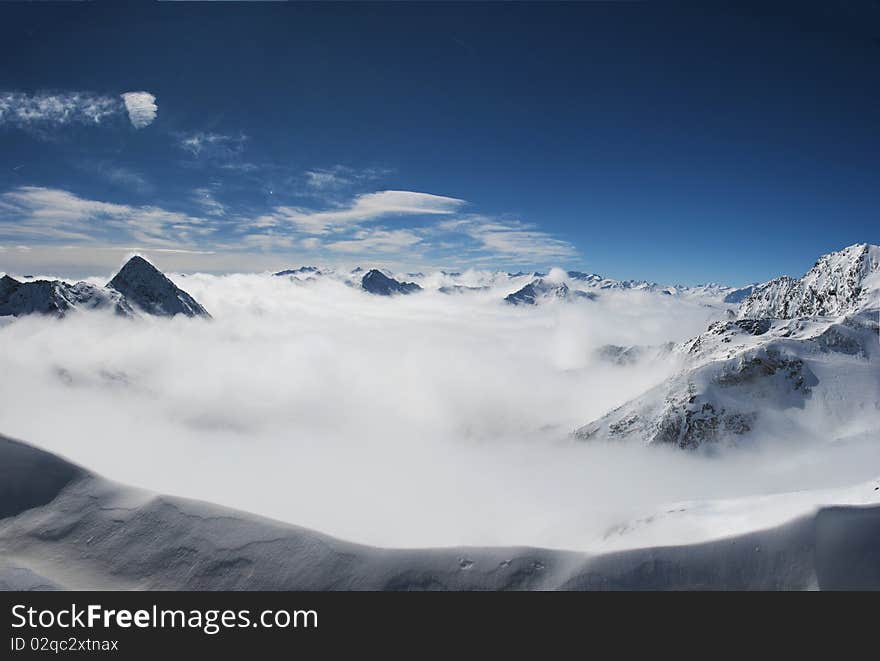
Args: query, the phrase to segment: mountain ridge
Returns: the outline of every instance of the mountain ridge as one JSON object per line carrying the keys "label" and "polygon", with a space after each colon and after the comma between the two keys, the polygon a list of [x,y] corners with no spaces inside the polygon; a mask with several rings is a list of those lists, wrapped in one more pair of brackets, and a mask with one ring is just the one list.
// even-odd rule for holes
{"label": "mountain ridge", "polygon": [[91,310],[112,309],[118,316],[133,317],[138,312],[156,316],[173,316],[177,315],[210,317],[209,313],[186,292],[176,286],[160,271],[142,257],[134,256],[127,262],[107,285],[103,287],[82,281],[72,284],[59,280],[36,279],[22,282],[6,274],[0,280],[0,317],[11,316],[15,317],[37,314],[49,315],[61,318],[72,312]]}

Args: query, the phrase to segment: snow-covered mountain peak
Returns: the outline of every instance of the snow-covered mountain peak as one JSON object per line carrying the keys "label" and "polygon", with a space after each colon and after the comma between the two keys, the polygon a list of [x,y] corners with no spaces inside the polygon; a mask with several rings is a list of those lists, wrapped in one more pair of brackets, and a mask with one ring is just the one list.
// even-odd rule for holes
{"label": "snow-covered mountain peak", "polygon": [[508,303],[516,305],[537,305],[540,301],[559,300],[569,301],[577,299],[584,299],[593,300],[598,296],[591,292],[572,289],[564,282],[560,282],[547,277],[541,277],[533,280],[518,290],[506,296],[504,300]]}
{"label": "snow-covered mountain peak", "polygon": [[151,263],[139,256],[133,256],[106,286],[117,291],[130,302],[151,315],[172,316],[179,314],[191,317],[198,316],[210,317],[207,311],[189,294],[178,287]]}
{"label": "snow-covered mountain peak", "polygon": [[810,270],[800,279],[784,276],[755,287],[754,291],[741,303],[737,314],[738,318],[777,318],[786,319],[816,316],[838,316],[877,305],[880,282],[876,274],[880,271],[880,246],[864,243],[850,246],[842,250],[821,256]]}

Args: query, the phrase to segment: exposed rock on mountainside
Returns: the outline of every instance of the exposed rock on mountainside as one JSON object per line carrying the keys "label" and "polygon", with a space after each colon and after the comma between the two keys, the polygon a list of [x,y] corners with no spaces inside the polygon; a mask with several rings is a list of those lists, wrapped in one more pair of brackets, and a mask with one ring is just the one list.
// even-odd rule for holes
{"label": "exposed rock on mountainside", "polygon": [[121,316],[131,316],[133,312],[131,307],[120,293],[83,282],[71,284],[60,281],[37,280],[28,282],[21,282],[7,275],[0,279],[0,316],[21,316],[31,314],[46,314],[61,317],[76,309],[111,309]]}
{"label": "exposed rock on mountainside", "polygon": [[816,316],[836,316],[859,310],[868,305],[876,305],[880,282],[877,277],[880,266],[880,246],[868,244],[856,244],[840,251],[821,256],[809,272],[799,279],[780,277],[758,286],[741,304],[738,313],[739,318],[778,318],[785,319]]}
{"label": "exposed rock on mountainside", "polygon": [[200,316],[210,317],[207,311],[190,295],[179,288],[161,272],[142,257],[133,256],[106,286],[119,292],[132,304],[149,314],[164,316],[173,316],[180,314],[190,317]]}
{"label": "exposed rock on mountainside", "polygon": [[288,269],[273,273],[274,276],[287,276],[310,275],[321,275],[322,271],[313,266],[304,266],[296,269]]}
{"label": "exposed rock on mountainside", "polygon": [[409,294],[422,290],[418,284],[411,282],[401,282],[393,278],[389,277],[377,269],[372,269],[364,275],[361,281],[361,285],[363,289],[371,294],[389,296],[393,294]]}
{"label": "exposed rock on mountainside", "polygon": [[598,296],[594,293],[570,289],[567,284],[554,282],[543,278],[537,278],[517,291],[506,296],[504,300],[508,303],[516,305],[535,305],[542,301],[553,300],[561,300],[570,301],[579,299],[588,300],[595,300]]}

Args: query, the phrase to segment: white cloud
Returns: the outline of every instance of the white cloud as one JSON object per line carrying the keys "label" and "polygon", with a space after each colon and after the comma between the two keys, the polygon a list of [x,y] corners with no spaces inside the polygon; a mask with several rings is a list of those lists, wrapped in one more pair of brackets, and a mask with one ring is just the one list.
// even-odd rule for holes
{"label": "white cloud", "polygon": [[265,227],[289,224],[304,232],[317,235],[329,233],[340,228],[389,216],[449,215],[454,213],[466,204],[464,200],[420,192],[388,190],[356,196],[349,204],[334,209],[319,211],[287,206],[276,207],[271,213],[258,217],[255,222],[256,227]]}
{"label": "white cloud", "polygon": [[156,118],[158,109],[155,96],[148,92],[142,91],[136,92],[128,92],[121,95],[123,100],[130,120],[133,126],[137,129],[143,128],[151,124]]}
{"label": "white cloud", "polygon": [[109,118],[120,113],[123,107],[117,97],[98,95],[86,92],[67,92],[51,93],[45,92],[30,94],[9,91],[0,93],[0,125],[4,124],[22,128],[58,125],[81,124],[97,125]]}

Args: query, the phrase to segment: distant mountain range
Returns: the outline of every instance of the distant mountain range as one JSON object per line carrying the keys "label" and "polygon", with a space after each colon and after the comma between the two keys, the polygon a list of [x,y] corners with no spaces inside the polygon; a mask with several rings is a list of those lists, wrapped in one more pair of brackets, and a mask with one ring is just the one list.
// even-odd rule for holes
{"label": "distant mountain range", "polygon": [[74,311],[105,309],[111,309],[120,316],[132,317],[140,313],[152,315],[169,317],[181,314],[188,317],[210,317],[209,313],[191,296],[181,289],[145,259],[136,255],[130,259],[106,286],[101,287],[84,282],[72,284],[57,280],[33,280],[19,281],[6,274],[0,281],[0,316],[20,316],[37,313],[63,317]]}
{"label": "distant mountain range", "polygon": [[508,289],[500,294],[500,298],[514,305],[537,305],[554,301],[583,301],[594,300],[604,292],[613,291],[644,292],[691,299],[703,299],[717,303],[737,304],[751,293],[755,285],[738,288],[712,283],[693,286],[675,285],[664,285],[649,281],[617,280],[591,273],[556,270],[552,273],[491,271],[454,272],[442,271],[431,273],[422,272],[399,274],[380,269],[363,270],[360,266],[350,271],[338,271],[328,267],[303,266],[274,272],[274,276],[289,278],[296,281],[311,281],[321,277],[332,278],[363,289],[372,294],[389,296],[431,290],[450,295],[476,293]]}

